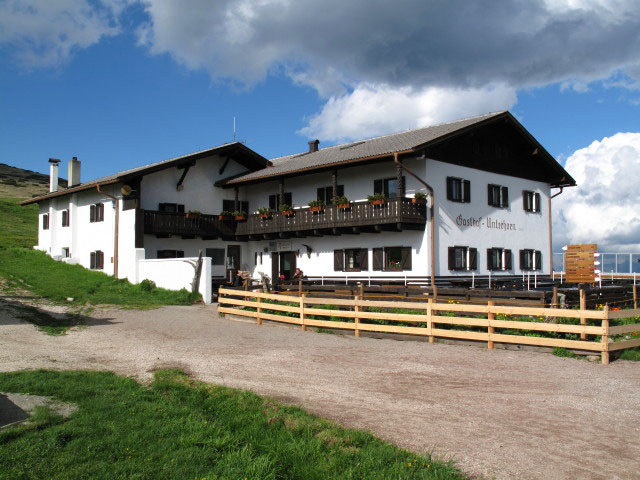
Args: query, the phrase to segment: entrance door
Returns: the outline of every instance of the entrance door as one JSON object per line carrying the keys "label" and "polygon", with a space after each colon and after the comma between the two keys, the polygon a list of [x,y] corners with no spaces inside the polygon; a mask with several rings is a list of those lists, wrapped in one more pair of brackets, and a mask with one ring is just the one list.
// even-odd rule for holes
{"label": "entrance door", "polygon": [[233,283],[235,279],[237,271],[240,269],[241,261],[241,249],[240,245],[227,245],[227,257],[226,262],[227,276],[227,280]]}
{"label": "entrance door", "polygon": [[272,252],[271,254],[272,270],[271,281],[273,285],[274,285],[278,284],[280,280],[279,277],[279,263],[280,261],[278,252]]}
{"label": "entrance door", "polygon": [[280,252],[280,275],[283,276],[285,281],[290,281],[292,278],[296,268],[296,252]]}

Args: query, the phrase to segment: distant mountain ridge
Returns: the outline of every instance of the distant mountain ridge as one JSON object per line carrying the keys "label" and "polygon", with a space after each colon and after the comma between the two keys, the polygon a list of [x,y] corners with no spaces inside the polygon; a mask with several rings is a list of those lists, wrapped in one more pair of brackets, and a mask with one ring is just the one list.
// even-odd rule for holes
{"label": "distant mountain ridge", "polygon": [[[0,198],[30,198],[49,192],[49,175],[14,167],[0,162]],[[59,187],[67,187],[67,180],[59,178]]]}

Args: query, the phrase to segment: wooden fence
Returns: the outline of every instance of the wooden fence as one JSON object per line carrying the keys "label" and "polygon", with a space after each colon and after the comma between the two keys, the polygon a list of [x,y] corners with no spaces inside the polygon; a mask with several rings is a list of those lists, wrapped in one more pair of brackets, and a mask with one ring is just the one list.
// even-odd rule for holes
{"label": "wooden fence", "polygon": [[[299,296],[220,288],[218,312],[256,318],[257,324],[262,324],[262,319],[299,325],[303,330],[312,327],[353,330],[356,337],[363,331],[427,336],[431,343],[437,338],[449,338],[487,342],[488,348],[493,349],[495,343],[503,343],[549,347],[559,347],[578,350],[600,352],[603,365],[609,363],[610,352],[640,346],[640,337],[617,341],[608,340],[614,335],[635,334],[640,330],[640,323],[611,326],[609,321],[640,316],[640,309],[630,310],[610,310],[607,305],[601,310],[576,310],[496,305],[492,300],[485,305],[472,305],[445,303],[436,303],[429,299],[425,302],[403,302],[362,300],[356,295],[354,299],[338,298],[308,298],[303,294]],[[501,329],[580,335],[580,340],[500,333]],[[511,317],[535,317],[542,320],[564,318],[579,319],[581,324],[548,323],[544,321],[536,322],[495,318],[500,315]],[[425,314],[416,314],[369,311],[370,308],[384,309],[397,308],[416,310]],[[422,326],[408,326],[367,323],[366,320],[380,320],[418,324]],[[317,316],[348,318],[354,322],[316,319]],[[440,326],[470,327],[476,330],[440,328]],[[320,306],[334,305],[338,309],[316,308]],[[589,336],[600,336],[600,341],[588,340]],[[588,325],[588,320],[599,325]]]}

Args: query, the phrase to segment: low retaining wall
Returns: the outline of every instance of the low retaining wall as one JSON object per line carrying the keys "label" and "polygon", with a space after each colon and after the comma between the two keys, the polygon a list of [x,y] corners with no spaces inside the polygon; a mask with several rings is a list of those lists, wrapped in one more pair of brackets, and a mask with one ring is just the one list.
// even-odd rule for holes
{"label": "low retaining wall", "polygon": [[[138,260],[138,283],[146,279],[155,282],[158,287],[174,290],[186,289],[190,292],[192,283],[195,273],[195,267],[198,257],[193,257],[189,258],[161,259]],[[198,290],[201,294],[205,303],[211,303],[212,297],[211,272],[211,257],[203,257],[203,261],[202,268]]]}

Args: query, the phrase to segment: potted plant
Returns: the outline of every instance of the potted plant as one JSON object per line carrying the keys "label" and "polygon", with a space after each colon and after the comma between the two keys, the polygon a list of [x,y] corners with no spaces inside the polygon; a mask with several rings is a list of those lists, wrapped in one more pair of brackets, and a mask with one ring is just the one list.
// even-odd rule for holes
{"label": "potted plant", "polygon": [[242,221],[246,220],[247,216],[247,213],[243,211],[235,211],[234,210],[233,215],[237,221]]}
{"label": "potted plant", "polygon": [[347,209],[351,208],[351,203],[349,199],[345,196],[343,195],[341,196],[337,196],[332,198],[332,203],[337,206],[338,209]]}
{"label": "potted plant", "polygon": [[234,213],[229,211],[221,211],[218,217],[220,221],[228,221],[233,219]]}
{"label": "potted plant", "polygon": [[415,192],[414,196],[412,199],[412,203],[417,204],[426,204],[426,198],[427,196],[425,192]]}
{"label": "potted plant", "polygon": [[373,205],[381,205],[385,204],[387,199],[387,195],[383,193],[374,193],[376,194],[367,196],[367,200]]}
{"label": "potted plant", "polygon": [[267,207],[262,207],[257,210],[258,215],[259,213],[260,218],[265,219],[271,218],[273,214],[273,210],[271,208]]}
{"label": "potted plant", "polygon": [[294,215],[294,213],[293,206],[286,204],[281,204],[279,207],[279,211],[284,215],[288,217]]}
{"label": "potted plant", "polygon": [[186,214],[186,218],[197,218],[201,216],[202,214],[200,211],[196,210],[188,210]]}
{"label": "potted plant", "polygon": [[323,211],[325,207],[325,203],[321,200],[313,200],[308,203],[308,207],[309,206],[311,211],[314,212],[319,212]]}

